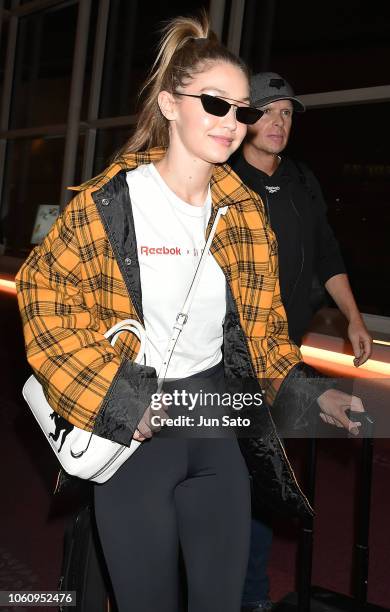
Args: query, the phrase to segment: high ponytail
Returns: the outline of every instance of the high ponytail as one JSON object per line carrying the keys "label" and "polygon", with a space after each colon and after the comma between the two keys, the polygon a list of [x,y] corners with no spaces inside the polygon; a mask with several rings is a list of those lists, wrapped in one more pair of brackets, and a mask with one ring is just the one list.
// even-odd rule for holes
{"label": "high ponytail", "polygon": [[169,146],[169,122],[161,112],[158,103],[158,94],[164,90],[173,92],[190,80],[193,75],[201,71],[208,62],[224,61],[237,66],[248,76],[247,66],[219,42],[216,35],[211,29],[207,14],[203,11],[199,18],[183,17],[178,17],[168,22],[162,31],[162,36],[157,56],[146,81],[140,92],[145,98],[138,116],[135,132],[116,156],[116,159],[126,153],[139,151],[158,146]]}

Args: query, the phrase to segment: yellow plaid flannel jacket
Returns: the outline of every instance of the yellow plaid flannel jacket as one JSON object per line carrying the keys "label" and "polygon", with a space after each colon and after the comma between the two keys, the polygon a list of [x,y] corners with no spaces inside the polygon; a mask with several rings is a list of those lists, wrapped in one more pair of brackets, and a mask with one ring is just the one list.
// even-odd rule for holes
{"label": "yellow plaid flannel jacket", "polygon": [[[102,406],[110,395],[123,362],[134,359],[138,346],[137,338],[129,335],[112,347],[103,335],[112,325],[125,318],[139,318],[126,286],[92,195],[110,182],[119,172],[158,160],[164,155],[165,149],[157,148],[146,152],[127,154],[112,164],[98,176],[75,188],[78,192],[60,216],[41,245],[33,250],[17,274],[16,281],[19,305],[23,323],[28,361],[42,385],[48,400],[53,409],[77,427],[92,431]],[[247,342],[254,371],[259,379],[284,378],[301,359],[299,350],[289,339],[285,312],[280,297],[276,238],[267,221],[260,197],[245,186],[227,164],[215,166],[211,182],[213,215],[220,206],[229,206],[228,213],[220,219],[211,250],[229,283]]]}

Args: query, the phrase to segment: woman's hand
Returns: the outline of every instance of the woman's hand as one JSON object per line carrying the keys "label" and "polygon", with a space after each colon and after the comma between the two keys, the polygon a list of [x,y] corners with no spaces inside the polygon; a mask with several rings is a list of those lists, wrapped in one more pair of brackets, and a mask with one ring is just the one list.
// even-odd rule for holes
{"label": "woman's hand", "polygon": [[134,433],[133,439],[141,442],[148,438],[151,438],[153,434],[159,431],[164,423],[164,421],[168,416],[167,407],[164,403],[164,394],[161,394],[161,399],[158,403],[154,398],[153,403],[153,407],[151,405],[147,408]]}
{"label": "woman's hand", "polygon": [[338,390],[333,389],[329,389],[322,394],[317,400],[321,410],[320,417],[324,422],[335,426],[339,428],[344,428],[354,435],[358,435],[361,424],[360,422],[354,422],[349,419],[346,414],[346,410],[350,409],[350,410],[358,412],[364,412],[364,407],[360,398],[356,396],[350,395]]}

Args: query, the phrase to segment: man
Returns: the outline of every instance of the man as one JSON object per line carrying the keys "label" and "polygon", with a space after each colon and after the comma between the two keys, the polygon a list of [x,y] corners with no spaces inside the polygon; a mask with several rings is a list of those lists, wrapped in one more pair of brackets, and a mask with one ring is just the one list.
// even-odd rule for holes
{"label": "man", "polygon": [[[319,183],[311,171],[304,165],[284,156],[280,155],[288,143],[294,112],[305,112],[305,107],[295,95],[291,87],[279,74],[267,72],[254,75],[251,85],[251,104],[264,111],[264,115],[253,125],[248,127],[248,133],[241,150],[229,162],[241,179],[263,199],[269,221],[278,241],[279,271],[282,300],[286,311],[290,336],[299,347],[313,314],[312,299],[313,278],[317,278],[326,289],[348,321],[348,334],[355,355],[354,364],[357,368],[369,358],[372,348],[372,340],[366,328],[353,296],[337,242],[326,218],[326,206]],[[269,584],[266,570],[269,551],[272,539],[272,530],[264,523],[253,518],[251,548],[243,599],[243,612],[258,612],[271,609],[272,605],[269,599]]]}

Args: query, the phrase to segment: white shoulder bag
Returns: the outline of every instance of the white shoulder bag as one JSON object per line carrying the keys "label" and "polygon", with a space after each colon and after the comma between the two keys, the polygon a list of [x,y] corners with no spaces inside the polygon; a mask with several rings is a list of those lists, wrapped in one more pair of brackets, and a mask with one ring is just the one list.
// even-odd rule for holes
{"label": "white shoulder bag", "polygon": [[[122,445],[72,425],[52,409],[45,397],[42,387],[36,378],[32,374],[23,387],[23,395],[51,447],[56,455],[63,469],[70,475],[100,483],[106,482],[142,443],[133,439],[130,446]],[[167,372],[170,360],[183,327],[187,321],[192,300],[200,279],[217,225],[219,218],[227,212],[227,207],[222,207],[218,211],[181,311],[177,315],[175,324],[159,371],[157,393],[161,391]],[[118,323],[108,330],[104,335],[114,345],[120,334],[125,331],[135,334],[140,341],[140,348],[135,363],[147,363],[147,339],[145,330],[137,320],[127,319]]]}

